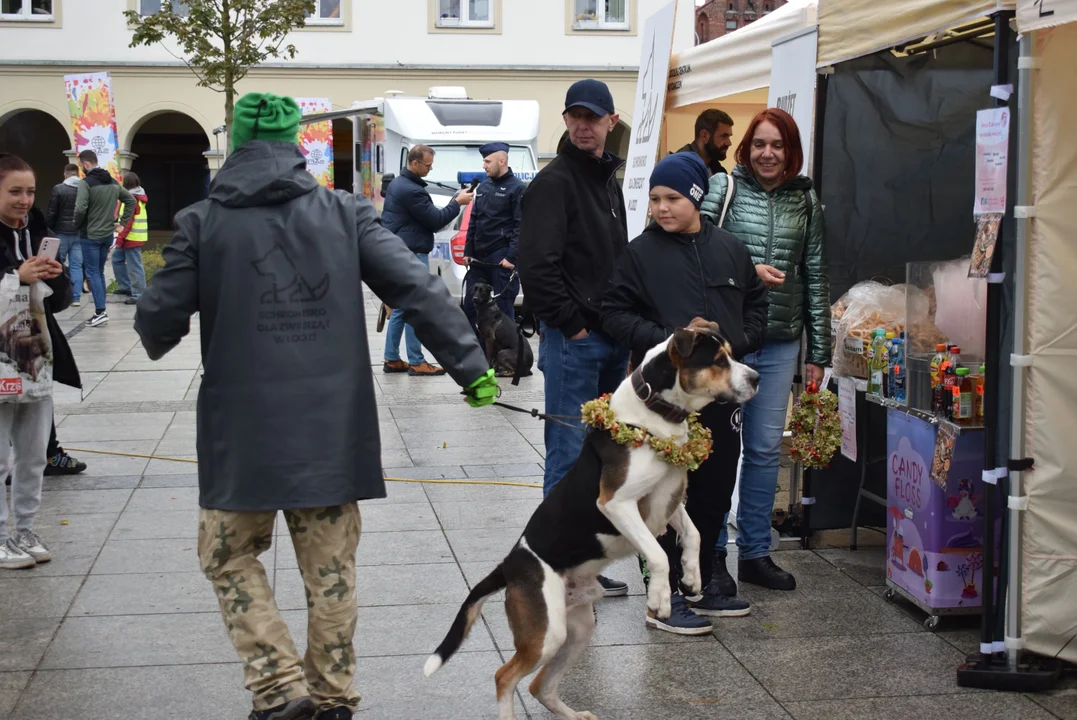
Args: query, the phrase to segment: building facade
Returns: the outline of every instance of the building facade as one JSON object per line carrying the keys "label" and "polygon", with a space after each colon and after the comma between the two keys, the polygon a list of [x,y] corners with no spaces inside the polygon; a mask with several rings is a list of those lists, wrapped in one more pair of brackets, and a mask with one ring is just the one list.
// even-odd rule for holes
{"label": "building facade", "polygon": [[695,44],[702,44],[745,26],[762,16],[785,4],[787,0],[706,0],[708,1],[696,8]]}
{"label": "building facade", "polygon": [[[330,98],[335,110],[393,91],[424,97],[433,86],[463,86],[472,99],[537,99],[541,109],[540,160],[553,156],[564,133],[562,113],[565,89],[575,80],[593,76],[609,83],[622,121],[616,141],[627,145],[638,66],[642,23],[670,0],[393,0],[318,0],[317,14],[284,41],[298,49],[295,58],[255,67],[239,84],[238,92],[265,91],[286,95]],[[0,20],[0,66],[4,90],[0,95],[0,150],[22,154],[37,168],[39,188],[61,180],[65,154],[73,146],[63,75],[107,71],[111,76],[122,167],[138,171],[150,196],[151,227],[166,228],[175,211],[201,196],[218,160],[213,131],[224,123],[223,94],[199,86],[174,44],[130,48],[133,32],[122,12],[131,9],[149,15],[171,0],[4,0]],[[679,0],[674,52],[692,46],[694,5],[690,0]],[[350,123],[339,123],[337,163],[351,163]]]}

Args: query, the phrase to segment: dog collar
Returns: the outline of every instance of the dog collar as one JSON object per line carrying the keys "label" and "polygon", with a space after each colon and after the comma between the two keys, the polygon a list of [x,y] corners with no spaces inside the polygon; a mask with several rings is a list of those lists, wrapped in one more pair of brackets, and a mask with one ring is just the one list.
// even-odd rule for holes
{"label": "dog collar", "polygon": [[658,414],[666,420],[673,423],[680,423],[686,421],[691,412],[671,403],[660,397],[642,377],[642,366],[633,371],[631,378],[632,387],[638,397],[645,405],[649,409]]}

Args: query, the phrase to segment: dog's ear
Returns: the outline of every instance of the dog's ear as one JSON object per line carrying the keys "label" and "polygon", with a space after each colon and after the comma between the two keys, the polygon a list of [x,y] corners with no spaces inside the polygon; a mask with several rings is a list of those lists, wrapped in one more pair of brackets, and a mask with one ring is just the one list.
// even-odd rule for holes
{"label": "dog's ear", "polygon": [[674,332],[669,342],[668,352],[671,360],[674,366],[678,367],[682,364],[683,360],[691,356],[695,346],[699,339],[699,335],[696,331],[683,328],[678,328]]}
{"label": "dog's ear", "polygon": [[708,321],[700,317],[696,317],[689,323],[688,328],[693,329],[711,336],[717,339],[721,338],[719,325],[716,322]]}

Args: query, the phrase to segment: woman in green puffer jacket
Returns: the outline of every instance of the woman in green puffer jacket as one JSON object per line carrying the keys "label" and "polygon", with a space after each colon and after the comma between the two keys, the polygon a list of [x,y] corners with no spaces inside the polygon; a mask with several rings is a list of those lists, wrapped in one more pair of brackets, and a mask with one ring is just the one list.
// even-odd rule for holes
{"label": "woman in green puffer jacket", "polygon": [[[791,115],[773,107],[755,116],[736,152],[737,165],[731,176],[720,174],[713,176],[701,210],[746,243],[761,279],[768,286],[769,314],[764,347],[743,360],[760,373],[759,393],[742,408],[743,448],[738,515],[739,580],[778,590],[793,590],[796,585],[794,576],[778,567],[770,557],[771,522],[787,408],[803,334],[807,335],[806,380],[820,382],[831,355],[830,305],[825,250],[823,213],[809,178],[798,174],[804,159],[799,131]],[[727,538],[724,531],[718,542],[714,572],[725,595],[736,595],[736,586],[724,563]]]}

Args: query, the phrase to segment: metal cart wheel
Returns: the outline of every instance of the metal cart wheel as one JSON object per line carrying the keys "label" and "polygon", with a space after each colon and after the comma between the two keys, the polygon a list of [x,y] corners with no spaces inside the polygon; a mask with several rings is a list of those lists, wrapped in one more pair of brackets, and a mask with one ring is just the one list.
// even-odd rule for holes
{"label": "metal cart wheel", "polygon": [[892,588],[887,588],[883,594],[883,598],[888,601],[893,601],[897,595],[895,590]]}
{"label": "metal cart wheel", "polygon": [[924,623],[925,628],[930,631],[935,631],[939,625],[940,617],[936,615],[932,615],[927,617]]}

